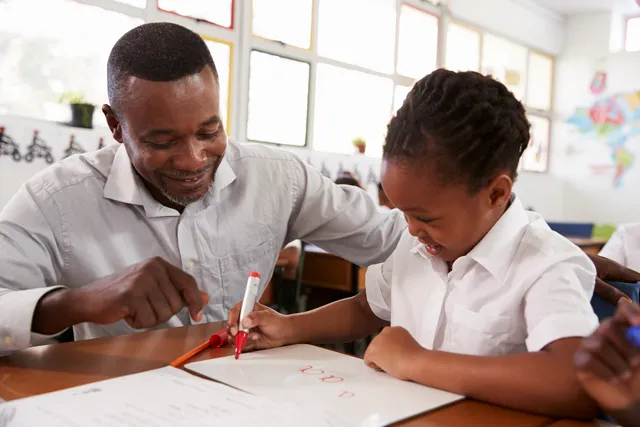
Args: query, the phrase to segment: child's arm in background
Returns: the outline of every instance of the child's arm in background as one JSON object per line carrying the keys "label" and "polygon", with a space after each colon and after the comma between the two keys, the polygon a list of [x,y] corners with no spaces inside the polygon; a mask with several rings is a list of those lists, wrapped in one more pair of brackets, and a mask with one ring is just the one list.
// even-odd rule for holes
{"label": "child's arm in background", "polygon": [[640,325],[640,307],[626,301],[621,301],[613,318],[604,321],[598,328],[595,333],[583,340],[574,358],[578,378],[584,388],[608,414],[625,427],[633,427],[640,426],[640,349],[636,348],[625,339],[625,334],[630,325]]}
{"label": "child's arm in background", "polygon": [[397,377],[470,397],[479,400],[519,410],[551,416],[577,418],[593,418],[597,412],[596,405],[582,389],[575,375],[572,362],[581,338],[587,336],[597,327],[598,321],[590,305],[595,279],[595,268],[584,254],[577,253],[564,261],[555,263],[530,286],[518,305],[522,307],[527,336],[526,345],[529,352],[501,356],[469,355],[427,350],[423,348],[402,328],[387,328],[372,341],[365,355],[365,362],[370,366],[379,368]]}

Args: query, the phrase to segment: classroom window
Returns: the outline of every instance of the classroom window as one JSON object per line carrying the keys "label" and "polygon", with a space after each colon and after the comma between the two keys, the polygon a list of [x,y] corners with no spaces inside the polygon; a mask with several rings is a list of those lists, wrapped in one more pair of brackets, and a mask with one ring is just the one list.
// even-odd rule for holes
{"label": "classroom window", "polygon": [[254,50],[251,52],[250,65],[248,115],[247,128],[247,136],[249,140],[297,146],[304,146],[306,142],[307,114],[310,64],[305,62],[290,59]]}
{"label": "classroom window", "polygon": [[222,122],[225,123],[227,133],[230,133],[229,105],[230,97],[231,60],[231,47],[229,44],[210,39],[203,37],[207,46],[211,53],[218,73],[220,94],[220,111]]}
{"label": "classroom window", "polygon": [[447,32],[445,58],[445,68],[455,71],[480,71],[481,36],[480,32],[468,27],[454,22],[450,22],[447,28]]}
{"label": "classroom window", "polygon": [[380,156],[393,99],[393,83],[392,79],[321,63],[317,67],[314,124],[314,150],[353,154],[352,140],[357,137],[364,138],[367,144],[367,154]]}
{"label": "classroom window", "polygon": [[553,72],[553,58],[547,55],[531,51],[530,50],[529,55],[528,77],[527,81],[526,102],[527,106],[535,109],[547,111],[551,110],[552,96]]}
{"label": "classroom window", "polygon": [[213,24],[232,29],[234,0],[209,0],[205,1],[199,0],[157,0],[157,6],[159,10],[172,13],[197,20],[203,20]]}
{"label": "classroom window", "polygon": [[524,100],[525,89],[526,85],[527,58],[528,50],[524,47],[517,44],[490,34],[485,34],[483,38],[482,65],[482,73],[486,75],[490,75],[497,80],[503,83],[520,100]]}
{"label": "classroom window", "polygon": [[438,52],[438,33],[439,21],[438,17],[420,10],[414,7],[403,4],[400,9],[400,15],[398,48],[397,73],[406,76],[418,79],[423,77],[436,69]]}
{"label": "classroom window", "polygon": [[252,21],[252,34],[256,36],[280,42],[289,45],[309,50],[311,42],[312,12],[313,0],[253,0]]}
{"label": "classroom window", "polygon": [[[68,106],[57,103],[60,96],[67,91],[81,92],[87,101],[98,106],[108,102],[106,86],[106,67],[108,56],[114,44],[122,34],[144,22],[140,19],[70,0],[21,0],[0,3],[0,76],[0,114],[10,114],[54,121],[68,120],[69,112]],[[52,16],[63,16],[68,25],[64,25]],[[96,114],[100,114],[100,109],[96,107]]]}
{"label": "classroom window", "polygon": [[318,31],[318,44],[317,51],[320,56],[348,63],[380,72],[392,74],[394,70],[394,60],[396,17],[396,0],[321,0],[319,4]]}
{"label": "classroom window", "polygon": [[530,133],[530,142],[527,148],[522,155],[520,166],[523,171],[536,172],[546,172],[548,168],[550,144],[550,131],[551,123],[548,117],[529,114],[528,118],[531,124]]}
{"label": "classroom window", "polygon": [[394,89],[394,93],[393,116],[402,105],[407,96],[411,89],[411,87],[399,85],[396,85]]}
{"label": "classroom window", "polygon": [[640,16],[636,17],[632,17],[627,20],[625,40],[625,51],[640,51]]}

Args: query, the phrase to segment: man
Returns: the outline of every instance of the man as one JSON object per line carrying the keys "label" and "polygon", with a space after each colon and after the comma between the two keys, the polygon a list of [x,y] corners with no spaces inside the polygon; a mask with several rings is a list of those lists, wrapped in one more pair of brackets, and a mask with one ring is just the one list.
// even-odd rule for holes
{"label": "man", "polygon": [[[172,23],[153,23],[140,26],[125,34],[114,46],[108,61],[109,104],[102,107],[115,143],[99,151],[70,157],[42,171],[23,186],[0,214],[0,355],[40,344],[73,326],[76,340],[122,334],[143,330],[225,320],[228,311],[242,298],[248,273],[254,270],[261,272],[266,286],[281,247],[299,238],[365,267],[385,260],[394,249],[406,223],[398,211],[384,215],[363,189],[336,185],[288,152],[257,145],[241,144],[227,139],[220,116],[217,72],[209,51],[199,35]],[[616,271],[607,260],[606,271]]]}
{"label": "man", "polygon": [[102,107],[114,139],[119,142],[98,151],[68,158],[37,175],[20,190],[0,214],[0,353],[6,353],[39,344],[73,326],[76,340],[122,334],[148,328],[169,327],[224,320],[229,309],[242,298],[247,277],[254,269],[263,275],[262,287],[269,281],[279,250],[291,240],[303,239],[363,266],[383,261],[393,250],[406,225],[400,214],[382,215],[373,201],[362,189],[339,187],[287,151],[228,141],[220,118],[218,76],[209,50],[199,35],[172,23],[151,23],[130,30],[114,45],[108,61],[109,104]]}

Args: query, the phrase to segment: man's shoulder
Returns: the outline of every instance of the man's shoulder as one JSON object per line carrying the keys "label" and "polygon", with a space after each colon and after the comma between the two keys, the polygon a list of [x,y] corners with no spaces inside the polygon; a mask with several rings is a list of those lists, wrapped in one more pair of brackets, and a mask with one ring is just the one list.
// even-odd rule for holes
{"label": "man's shoulder", "polygon": [[240,162],[246,160],[255,159],[259,163],[267,164],[277,162],[299,162],[300,160],[298,156],[291,152],[280,148],[268,146],[264,144],[256,143],[240,142],[229,138],[227,147],[226,156],[227,160],[232,163]]}
{"label": "man's shoulder", "polygon": [[73,155],[58,162],[35,174],[25,185],[28,189],[44,191],[49,194],[53,194],[66,191],[71,191],[76,188],[81,184],[90,181],[92,187],[96,185],[103,188],[112,166],[115,155],[121,144],[111,144],[101,149],[85,153]]}

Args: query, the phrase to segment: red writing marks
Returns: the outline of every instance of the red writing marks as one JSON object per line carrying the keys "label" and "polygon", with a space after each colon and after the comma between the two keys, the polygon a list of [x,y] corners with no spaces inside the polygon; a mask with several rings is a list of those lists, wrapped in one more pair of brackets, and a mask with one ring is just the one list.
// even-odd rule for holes
{"label": "red writing marks", "polygon": [[[304,375],[317,376],[320,381],[324,383],[339,383],[344,381],[344,378],[330,374],[325,374],[325,371],[321,369],[315,368],[310,365],[308,365],[298,371]],[[338,396],[338,397],[342,398],[346,398],[356,396],[353,392],[342,390]]]}

